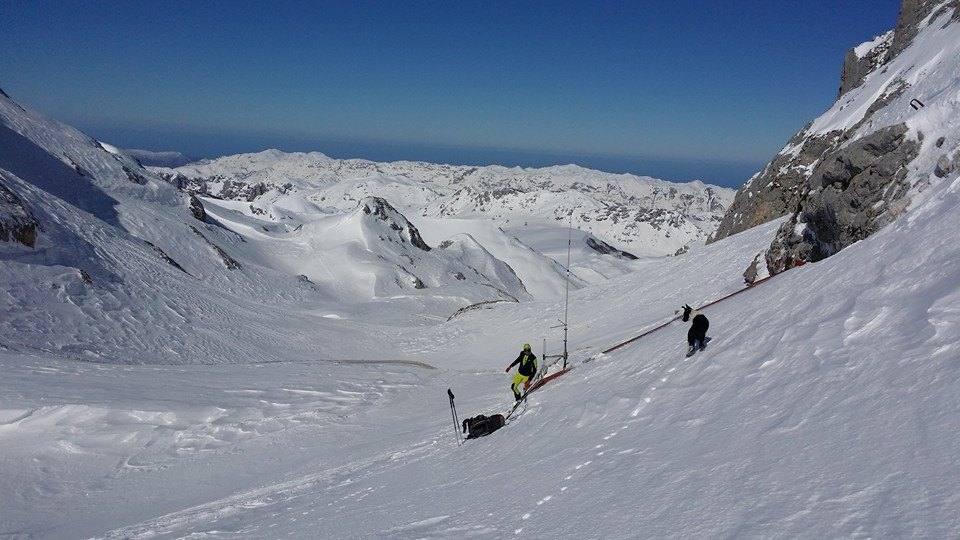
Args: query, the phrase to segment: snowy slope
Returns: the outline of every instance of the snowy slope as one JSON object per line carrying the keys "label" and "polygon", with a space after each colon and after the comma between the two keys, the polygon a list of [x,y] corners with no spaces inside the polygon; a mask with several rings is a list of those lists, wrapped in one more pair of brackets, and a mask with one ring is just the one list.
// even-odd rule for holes
{"label": "snowy slope", "polygon": [[435,218],[490,218],[503,228],[524,223],[566,224],[572,211],[575,227],[588,231],[606,242],[641,256],[670,255],[683,246],[703,241],[715,228],[734,192],[699,182],[677,183],[626,174],[605,173],[571,165],[535,169],[524,168],[452,166],[419,162],[380,163],[357,159],[343,160],[330,158],[320,153],[284,153],[274,149],[254,154],[244,154],[203,161],[174,169],[157,169],[188,191],[229,199],[242,199],[269,211],[270,206],[291,204],[289,199],[304,200],[321,207],[350,208],[366,196],[380,196],[408,215]]}
{"label": "snowy slope", "polygon": [[[367,325],[401,324],[406,327],[441,322],[460,309],[481,302],[531,300],[529,293],[510,267],[473,242],[459,242],[453,251],[414,246],[414,226],[385,204],[361,205],[333,216],[319,212],[293,226],[261,219],[248,208],[228,201],[207,201],[208,211],[197,212],[187,195],[154,176],[121,150],[25,108],[5,96],[0,96],[0,184],[4,193],[0,219],[6,236],[0,244],[3,293],[0,297],[0,347],[118,363],[230,363],[327,358],[367,358],[377,335]],[[394,357],[396,352],[384,347],[377,357]]]}
{"label": "snowy slope", "polygon": [[[385,332],[383,342],[436,364],[440,371],[410,366],[324,366],[316,363],[206,368],[116,369],[6,353],[0,359],[10,376],[1,383],[5,422],[0,441],[7,455],[23,456],[24,448],[41,448],[37,467],[19,468],[17,460],[0,462],[9,495],[25,484],[44,488],[27,496],[7,499],[4,529],[58,538],[66,532],[114,538],[221,537],[488,537],[785,536],[789,537],[886,536],[954,537],[960,530],[956,496],[960,371],[956,362],[960,332],[960,251],[945,231],[960,227],[960,177],[938,182],[907,217],[822,263],[805,265],[707,310],[713,339],[706,352],[683,359],[684,325],[676,323],[625,349],[584,364],[599,349],[669,317],[680,302],[702,302],[738,289],[743,261],[772,235],[777,223],[725,239],[684,256],[647,262],[645,271],[579,291],[574,306],[575,369],[532,396],[522,414],[503,431],[458,448],[453,440],[444,389],[456,391],[461,416],[501,410],[509,399],[502,367],[511,359],[519,336],[544,335],[558,305],[510,304],[458,318],[411,342]],[[131,389],[119,394],[109,381],[126,380]],[[191,386],[211,387],[198,399]],[[479,334],[472,342],[460,342],[465,333]],[[35,509],[55,507],[59,511],[40,515]],[[85,496],[60,488],[77,485]]]}
{"label": "snowy slope", "polygon": [[[423,240],[418,229],[384,199],[369,196],[349,213],[302,215],[303,221],[292,227],[243,213],[244,205],[215,199],[204,199],[204,206],[210,219],[236,233],[245,240],[241,251],[247,258],[289,274],[303,276],[339,302],[348,302],[386,297],[417,294],[435,297],[439,294],[465,299],[472,303],[495,300],[515,301],[531,299],[524,285],[508,265],[493,256],[475,241],[453,240],[431,246]],[[446,309],[452,311],[463,306],[455,303]]]}

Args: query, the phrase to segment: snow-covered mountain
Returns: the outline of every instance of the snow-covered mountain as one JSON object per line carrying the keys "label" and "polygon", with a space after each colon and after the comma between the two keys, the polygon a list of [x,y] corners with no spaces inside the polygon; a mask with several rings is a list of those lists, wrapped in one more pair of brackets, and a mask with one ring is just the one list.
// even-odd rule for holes
{"label": "snow-covered mountain", "polygon": [[[21,106],[4,94],[0,98],[0,262],[5,293],[0,298],[0,347],[119,362],[213,363],[275,358],[278,343],[293,351],[308,346],[321,356],[347,357],[373,337],[356,324],[343,331],[338,315],[346,305],[360,303],[353,314],[369,311],[381,323],[399,318],[409,325],[408,313],[416,313],[423,324],[437,322],[470,305],[532,300],[532,295],[510,265],[494,256],[471,236],[452,234],[427,245],[413,224],[381,198],[366,198],[342,213],[314,212],[294,226],[258,218],[247,205],[212,199],[205,204],[153,174],[125,152]],[[538,271],[534,289],[557,293],[567,278],[556,262],[518,242],[506,252],[521,254],[528,272]],[[277,338],[267,320],[299,318],[309,319],[314,335],[308,339],[297,324]],[[235,315],[253,310],[264,318],[252,328],[240,323]],[[317,350],[313,338],[331,332],[354,339],[329,341]],[[236,340],[240,333],[264,334],[252,344]],[[584,283],[572,275],[574,289]]]}
{"label": "snow-covered mountain", "polygon": [[468,299],[473,303],[496,300],[515,301],[532,299],[523,283],[510,266],[494,256],[469,235],[458,235],[432,246],[425,242],[418,229],[384,199],[368,196],[349,212],[332,214],[318,213],[291,227],[285,223],[276,223],[243,213],[247,204],[211,199],[203,205],[207,220],[238,233],[244,244],[242,251],[245,257],[267,267],[301,277],[304,281],[324,288],[339,302],[384,298],[428,289],[431,296],[441,289],[445,295]]}
{"label": "snow-covered mountain", "polygon": [[838,100],[829,110],[802,129],[763,169],[750,178],[738,192],[713,238],[719,239],[788,213],[792,216],[783,225],[763,257],[769,270],[775,273],[809,261],[819,261],[864,238],[896,219],[937,179],[946,177],[960,165],[960,2],[952,1],[904,0],[895,29],[851,49],[845,58]]}
{"label": "snow-covered mountain", "polygon": [[627,174],[612,174],[570,165],[536,169],[494,166],[475,167],[413,162],[380,163],[357,159],[334,159],[319,153],[284,153],[274,149],[258,153],[236,155],[194,163],[171,170],[157,170],[183,189],[199,195],[245,201],[263,211],[264,215],[281,217],[285,208],[301,211],[310,204],[323,209],[351,210],[363,197],[376,196],[384,198],[410,218],[488,218],[504,228],[528,226],[565,228],[572,217],[574,227],[589,232],[605,243],[639,256],[667,256],[686,246],[704,241],[715,229],[734,192],[699,182],[675,183]]}

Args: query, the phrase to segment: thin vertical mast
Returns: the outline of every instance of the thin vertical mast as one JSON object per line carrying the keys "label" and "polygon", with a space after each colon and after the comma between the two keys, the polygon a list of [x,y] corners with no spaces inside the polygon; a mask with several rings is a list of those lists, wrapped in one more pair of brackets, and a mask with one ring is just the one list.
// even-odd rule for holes
{"label": "thin vertical mast", "polygon": [[570,268],[570,263],[572,240],[572,224],[573,210],[571,208],[568,230],[568,245],[566,265],[565,299],[564,322],[564,337],[563,368],[566,369],[568,357],[568,325],[569,303],[569,289],[571,273]]}

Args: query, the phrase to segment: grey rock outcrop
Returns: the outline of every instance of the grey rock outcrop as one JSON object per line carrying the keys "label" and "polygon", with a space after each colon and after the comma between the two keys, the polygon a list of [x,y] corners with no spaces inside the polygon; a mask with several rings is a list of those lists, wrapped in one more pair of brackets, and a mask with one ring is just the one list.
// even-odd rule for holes
{"label": "grey rock outcrop", "polygon": [[593,250],[601,254],[611,255],[619,259],[632,260],[637,260],[638,257],[626,251],[618,249],[600,240],[593,237],[588,237],[586,240],[586,245]]}
{"label": "grey rock outcrop", "polygon": [[831,153],[823,159],[813,172],[808,183],[809,191],[803,199],[797,212],[781,226],[766,256],[767,267],[773,275],[803,263],[819,261],[872,234],[893,220],[905,206],[905,196],[910,186],[905,180],[908,164],[915,158],[919,150],[919,143],[907,137],[908,128],[904,123],[879,130]]}
{"label": "grey rock outcrop", "polygon": [[[898,79],[891,82],[868,109],[858,124],[844,131],[832,131],[828,133],[808,133],[809,125],[795,135],[781,152],[739,190],[709,243],[743,231],[796,210],[809,189],[808,182],[820,161],[857,137],[861,127],[870,121],[874,114],[909,89],[909,84]],[[872,47],[860,49],[863,54],[858,56],[855,48],[848,51],[841,78],[840,95],[859,86],[870,73],[880,69],[913,42],[923,21],[938,11],[954,8],[954,19],[960,20],[960,0],[953,0],[943,5],[939,0],[903,0],[895,29],[877,39]]]}
{"label": "grey rock outcrop", "polygon": [[743,274],[744,282],[747,285],[751,285],[756,282],[759,275],[760,254],[757,254],[752,261]]}
{"label": "grey rock outcrop", "polygon": [[[745,270],[744,279],[749,283],[761,274],[760,261],[765,262],[771,275],[805,263],[819,261],[872,234],[891,222],[907,208],[912,187],[917,194],[930,184],[930,177],[944,178],[960,168],[960,152],[944,149],[932,171],[918,171],[908,180],[909,166],[918,156],[924,143],[924,132],[911,130],[903,123],[891,126],[883,123],[887,109],[913,87],[906,79],[896,74],[889,74],[866,108],[853,125],[840,123],[842,130],[812,132],[810,124],[795,136],[775,158],[740,189],[710,243],[786,214],[791,216],[780,227],[764,256]],[[841,79],[840,96],[857,87],[874,74],[886,73],[888,65],[916,39],[921,28],[946,12],[941,10],[953,9],[953,18],[945,24],[960,22],[960,1],[903,0],[895,30],[848,51]],[[842,97],[833,110],[841,111],[852,101]],[[941,149],[947,140],[942,136],[927,144]],[[865,95],[855,95],[861,108]],[[872,126],[879,117],[878,128]]]}
{"label": "grey rock outcrop", "polygon": [[885,63],[890,57],[891,47],[895,32],[891,30],[878,38],[870,48],[864,51],[862,57],[858,52],[858,48],[851,48],[844,57],[838,99],[850,90],[859,86],[867,76],[879,66]]}
{"label": "grey rock outcrop", "polygon": [[36,246],[38,223],[21,198],[3,183],[0,176],[0,241],[6,242],[11,241],[17,242],[31,248]]}
{"label": "grey rock outcrop", "polygon": [[942,154],[938,159],[934,171],[935,176],[939,178],[944,178],[946,177],[955,171],[960,170],[960,151],[958,151],[953,154],[952,158],[946,154]]}
{"label": "grey rock outcrop", "polygon": [[189,204],[191,212],[194,218],[202,222],[206,222],[206,214],[205,209],[202,203],[195,195],[191,194],[189,198]]}
{"label": "grey rock outcrop", "polygon": [[359,204],[364,214],[372,216],[377,219],[388,223],[390,229],[399,233],[399,239],[402,241],[407,241],[414,246],[424,251],[430,251],[431,247],[424,241],[418,229],[411,223],[398,211],[384,199],[380,197],[367,197]]}
{"label": "grey rock outcrop", "polygon": [[902,0],[900,10],[895,29],[889,57],[893,58],[909,46],[919,32],[919,23],[930,15],[936,15],[933,10],[939,6],[938,12],[954,8],[953,19],[960,22],[960,0],[952,0],[945,3],[941,0]]}
{"label": "grey rock outcrop", "polygon": [[804,192],[810,168],[820,161],[825,154],[837,145],[842,135],[842,131],[833,131],[819,136],[809,136],[806,126],[790,140],[789,146],[800,147],[796,153],[780,153],[747,183],[737,194],[733,202],[726,212],[717,230],[708,243],[751,228],[781,216],[796,209]]}

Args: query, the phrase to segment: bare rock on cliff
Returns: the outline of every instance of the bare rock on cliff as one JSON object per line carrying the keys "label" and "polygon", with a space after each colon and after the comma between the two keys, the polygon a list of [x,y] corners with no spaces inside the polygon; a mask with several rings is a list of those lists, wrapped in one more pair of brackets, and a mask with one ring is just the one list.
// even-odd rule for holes
{"label": "bare rock on cliff", "polygon": [[814,171],[809,182],[809,191],[803,199],[797,212],[781,226],[765,258],[769,271],[775,274],[803,263],[819,261],[872,234],[893,220],[906,205],[904,198],[910,186],[906,180],[907,166],[917,155],[920,144],[907,136],[908,128],[904,123],[879,130],[828,155]]}

